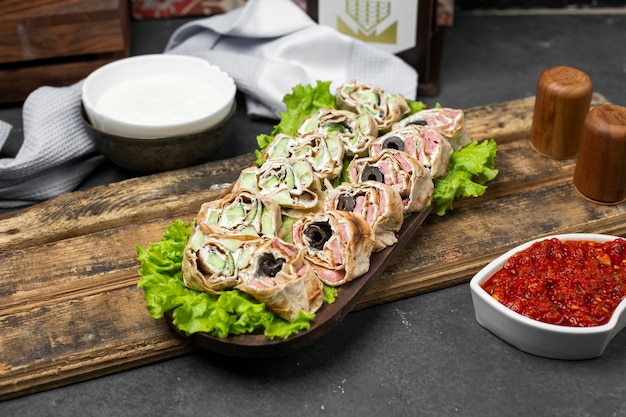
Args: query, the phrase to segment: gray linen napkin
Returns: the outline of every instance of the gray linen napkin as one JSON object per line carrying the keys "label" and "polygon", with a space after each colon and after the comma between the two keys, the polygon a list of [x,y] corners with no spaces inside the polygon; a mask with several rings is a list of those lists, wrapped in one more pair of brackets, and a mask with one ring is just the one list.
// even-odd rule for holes
{"label": "gray linen napkin", "polygon": [[204,58],[220,67],[235,79],[238,89],[246,94],[248,114],[262,117],[277,118],[284,109],[283,98],[297,84],[314,84],[317,80],[332,81],[331,88],[335,88],[341,83],[357,80],[382,87],[411,99],[415,99],[418,79],[415,69],[396,56],[373,46],[342,34],[328,27],[318,25],[291,0],[250,0],[245,6],[227,13],[191,22],[178,29],[171,37],[166,47],[166,52],[193,55]]}
{"label": "gray linen napkin", "polygon": [[[0,158],[0,208],[15,208],[30,205],[62,194],[74,190],[94,168],[104,160],[103,156],[98,154],[93,140],[84,128],[80,115],[81,91],[82,82],[66,87],[40,87],[29,95],[23,106],[23,119],[24,141],[14,158]],[[0,121],[0,150],[4,145],[12,128],[9,124]]]}
{"label": "gray linen napkin", "polygon": [[[239,91],[246,95],[248,115],[278,119],[284,109],[283,98],[297,84],[314,84],[317,80],[332,81],[334,87],[341,83],[356,80],[380,86],[411,99],[415,98],[418,78],[415,70],[399,58],[355,39],[342,35],[330,28],[318,25],[290,0],[249,0],[245,6],[227,13],[197,20],[181,27],[171,37],[164,52],[199,56],[220,67],[234,78]],[[24,141],[15,158],[0,158],[0,208],[14,208],[29,205],[74,190],[104,159],[96,153],[95,145],[82,123],[80,112],[82,81],[67,88],[41,87],[30,94],[23,107]],[[0,120],[0,150],[7,140],[11,127]]]}

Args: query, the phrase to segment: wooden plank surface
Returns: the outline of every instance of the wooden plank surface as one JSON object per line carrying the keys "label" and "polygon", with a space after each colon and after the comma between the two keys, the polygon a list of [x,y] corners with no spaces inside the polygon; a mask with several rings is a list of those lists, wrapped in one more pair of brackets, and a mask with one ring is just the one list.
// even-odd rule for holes
{"label": "wooden plank surface", "polygon": [[[7,399],[182,355],[192,349],[161,320],[152,320],[146,311],[142,291],[136,287],[138,278],[135,246],[156,241],[173,219],[191,219],[204,201],[214,198],[236,178],[242,166],[250,166],[255,156],[245,155],[237,158],[125,181],[66,195],[0,218],[0,399]],[[468,130],[474,139],[495,138],[498,143],[497,168],[501,171],[483,197],[459,201],[453,211],[440,218],[433,213],[378,280],[373,283],[355,308],[363,308],[468,281],[477,270],[504,251],[528,239],[561,232],[598,232],[626,236],[626,205],[602,206],[588,202],[577,195],[571,180],[576,159],[554,160],[542,157],[532,151],[528,143],[534,98],[525,99],[466,110]],[[592,100],[596,106],[606,100],[597,93]]]}
{"label": "wooden plank surface", "polygon": [[85,77],[95,69],[114,60],[128,56],[130,49],[130,20],[127,0],[102,0],[98,1],[78,0],[1,0],[0,8],[0,103],[15,103],[24,101],[31,92],[41,86],[64,86],[72,84]]}
{"label": "wooden plank surface", "polygon": [[103,53],[121,52],[127,49],[127,35],[125,28],[128,17],[127,0],[102,0],[98,1],[72,0],[3,0],[0,4],[0,63],[20,62],[72,56],[80,56]]}

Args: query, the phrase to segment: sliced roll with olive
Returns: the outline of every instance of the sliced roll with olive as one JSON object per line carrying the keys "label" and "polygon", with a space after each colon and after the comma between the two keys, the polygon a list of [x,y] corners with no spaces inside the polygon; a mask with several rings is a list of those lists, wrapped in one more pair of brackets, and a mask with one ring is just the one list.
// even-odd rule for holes
{"label": "sliced roll with olive", "polygon": [[351,156],[364,154],[368,149],[370,142],[378,136],[378,126],[376,121],[370,113],[358,114],[351,111],[331,109],[320,109],[312,115],[305,119],[301,126],[296,131],[297,135],[303,135],[313,132],[319,132],[326,135],[340,138],[343,142],[346,155]]}
{"label": "sliced roll with olive", "polygon": [[342,165],[345,152],[342,140],[338,137],[330,136],[317,132],[311,132],[301,136],[292,136],[285,134],[277,134],[272,141],[265,149],[263,153],[263,158],[266,162],[271,159],[282,158],[292,158],[306,160],[311,166],[315,174],[322,180],[326,179],[330,180],[338,176],[342,169]]}
{"label": "sliced roll with olive", "polygon": [[471,139],[466,131],[464,121],[464,113],[462,110],[449,108],[434,108],[422,110],[403,119],[395,125],[393,129],[410,125],[416,125],[427,126],[436,130],[441,133],[443,137],[447,139],[455,151],[459,150],[470,143]]}
{"label": "sliced roll with olive", "polygon": [[284,209],[291,209],[299,211],[312,211],[317,210],[320,203],[320,195],[322,195],[322,188],[320,179],[314,172],[310,164],[307,160],[291,158],[277,158],[268,160],[259,167],[250,167],[243,170],[234,185],[233,189],[244,189],[251,190],[260,195],[271,199]]}
{"label": "sliced roll with olive", "polygon": [[434,184],[430,173],[417,159],[405,152],[392,149],[385,149],[375,156],[364,158],[356,158],[351,161],[347,169],[349,178],[352,183],[356,183],[370,180],[380,182],[392,186],[398,190],[402,199],[405,214],[421,211],[429,206],[434,188]]}
{"label": "sliced roll with olive", "polygon": [[183,282],[188,288],[217,295],[220,291],[233,289],[239,282],[239,272],[241,268],[246,266],[246,259],[250,257],[252,253],[246,243],[260,238],[249,235],[226,235],[220,234],[206,235],[197,227],[191,237],[183,253],[182,266]]}
{"label": "sliced roll with olive", "polygon": [[377,122],[379,132],[383,133],[389,131],[393,124],[409,113],[410,109],[406,100],[402,95],[389,93],[386,89],[356,81],[352,82],[339,86],[336,91],[336,104],[339,109],[348,110],[360,114],[371,114]]}
{"label": "sliced roll with olive", "polygon": [[449,162],[453,149],[449,142],[436,130],[428,127],[417,125],[409,125],[395,129],[377,139],[371,144],[368,155],[373,156],[377,155],[385,149],[392,149],[405,152],[416,158],[423,166],[427,168],[433,178],[437,178],[445,176]]}
{"label": "sliced roll with olive", "polygon": [[375,244],[374,252],[397,243],[397,233],[402,227],[404,206],[399,192],[396,188],[377,181],[368,180],[360,183],[343,183],[328,192],[324,202],[324,210],[340,210],[355,213],[365,219],[374,234]]}
{"label": "sliced roll with olive", "polygon": [[239,282],[235,288],[249,294],[262,303],[276,314],[286,320],[293,321],[300,310],[313,314],[320,308],[323,302],[323,284],[318,278],[311,266],[304,261],[304,252],[295,246],[277,238],[266,238],[244,243],[246,247],[245,252],[251,255],[245,259],[240,261]]}
{"label": "sliced roll with olive", "polygon": [[369,271],[370,258],[375,246],[375,242],[372,230],[363,218],[351,212],[336,210],[327,210],[322,212],[308,214],[295,221],[292,225],[292,236],[294,244],[303,249],[305,259],[314,269],[320,280],[330,286],[339,286]]}
{"label": "sliced roll with olive", "polygon": [[220,199],[207,202],[202,205],[196,217],[196,224],[204,234],[244,234],[256,236],[279,236],[283,235],[282,226],[282,216],[280,206],[272,199],[246,189],[236,189]]}

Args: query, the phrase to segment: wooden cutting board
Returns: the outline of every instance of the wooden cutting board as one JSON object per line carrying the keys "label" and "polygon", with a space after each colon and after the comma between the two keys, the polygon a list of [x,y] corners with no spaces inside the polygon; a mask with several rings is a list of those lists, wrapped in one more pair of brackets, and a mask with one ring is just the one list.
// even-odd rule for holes
{"label": "wooden cutting board", "polygon": [[[241,168],[252,164],[254,155],[246,155],[232,159],[125,181],[69,194],[0,218],[0,399],[8,399],[182,355],[192,349],[161,320],[154,321],[146,311],[142,291],[135,287],[139,278],[136,245],[145,246],[161,238],[162,232],[174,219],[191,220],[203,202],[214,198],[236,178]],[[540,156],[531,150],[528,141],[534,98],[468,109],[466,119],[469,133],[476,141],[494,137],[498,144],[497,167],[500,172],[483,197],[458,201],[454,210],[442,217],[432,214],[378,280],[373,283],[355,308],[363,308],[466,282],[484,265],[506,250],[527,240],[550,234],[570,232],[595,232],[626,236],[626,204],[607,206],[593,204],[579,197],[571,182],[576,159],[554,160]],[[601,95],[595,93],[592,105],[606,103]]]}

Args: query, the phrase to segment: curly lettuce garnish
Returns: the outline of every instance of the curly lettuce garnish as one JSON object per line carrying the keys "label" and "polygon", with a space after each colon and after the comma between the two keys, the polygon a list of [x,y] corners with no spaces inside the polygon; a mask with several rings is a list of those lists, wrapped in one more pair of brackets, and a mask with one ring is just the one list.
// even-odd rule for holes
{"label": "curly lettuce garnish", "polygon": [[474,141],[458,151],[452,153],[446,176],[435,180],[435,188],[432,197],[432,202],[436,206],[438,215],[442,215],[453,208],[452,204],[455,198],[462,197],[477,197],[483,195],[487,187],[485,183],[495,178],[498,172],[495,168],[496,143],[492,138],[479,143]]}
{"label": "curly lettuce garnish", "polygon": [[293,322],[289,322],[277,316],[261,303],[239,290],[223,291],[219,296],[189,289],[184,285],[181,268],[183,252],[192,230],[192,223],[176,220],[165,230],[161,239],[157,242],[151,243],[146,250],[137,245],[138,259],[141,265],[139,270],[140,278],[138,286],[144,290],[144,298],[149,313],[155,319],[161,318],[167,311],[172,311],[174,326],[188,335],[198,332],[205,332],[220,338],[262,330],[269,339],[286,338],[291,335],[310,328],[310,324],[316,315],[301,311]]}

